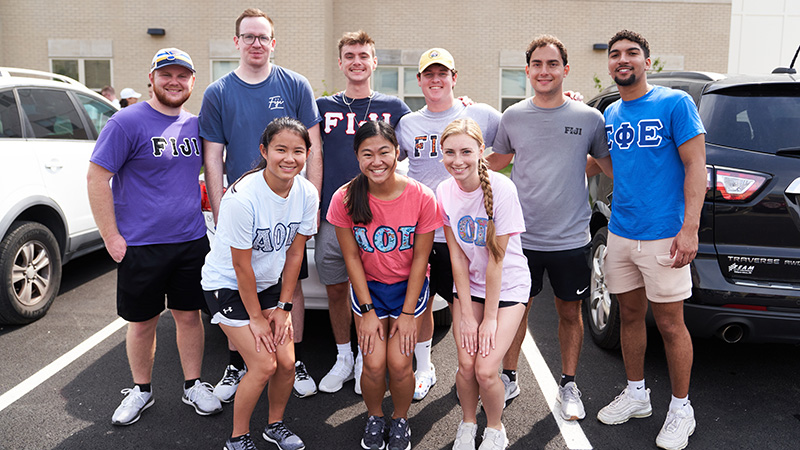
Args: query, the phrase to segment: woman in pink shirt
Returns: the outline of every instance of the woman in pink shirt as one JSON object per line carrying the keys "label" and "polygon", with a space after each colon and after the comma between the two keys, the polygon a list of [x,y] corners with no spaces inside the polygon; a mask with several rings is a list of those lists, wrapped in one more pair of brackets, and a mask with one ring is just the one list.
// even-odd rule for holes
{"label": "woman in pink shirt", "polygon": [[526,230],[516,188],[512,181],[503,175],[490,171],[483,157],[484,143],[480,127],[471,119],[458,119],[449,124],[441,135],[443,164],[452,176],[437,187],[437,197],[444,220],[444,231],[450,253],[455,287],[454,303],[452,307],[454,335],[458,349],[458,368],[456,384],[462,408],[462,416],[453,450],[474,450],[477,431],[476,411],[479,395],[486,413],[487,423],[480,450],[506,449],[508,441],[501,419],[504,403],[504,387],[498,373],[498,369],[521,321],[530,290],[530,275],[526,259],[522,252],[520,234]]}
{"label": "woman in pink shirt", "polygon": [[[361,378],[362,393],[369,415],[361,445],[365,449],[407,450],[411,448],[410,438],[411,434],[407,416],[414,389],[412,357],[416,342],[418,321],[428,302],[428,257],[432,247],[434,231],[443,225],[432,190],[420,183],[395,172],[399,150],[393,127],[382,121],[371,121],[361,125],[354,138],[354,145],[361,173],[334,194],[327,215],[327,220],[334,225],[350,279],[352,304],[364,366]],[[386,387],[385,379],[387,370],[394,408],[391,421],[385,420],[381,405]],[[389,435],[388,444],[384,442],[385,429]]]}

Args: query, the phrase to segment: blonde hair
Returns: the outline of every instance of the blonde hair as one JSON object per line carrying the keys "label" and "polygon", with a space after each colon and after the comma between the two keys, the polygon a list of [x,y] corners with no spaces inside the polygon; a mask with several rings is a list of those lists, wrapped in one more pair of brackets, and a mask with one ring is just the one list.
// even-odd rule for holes
{"label": "blonde hair", "polygon": [[[478,173],[483,194],[484,206],[488,220],[486,240],[486,246],[490,254],[495,261],[499,261],[503,259],[505,251],[497,243],[494,221],[493,194],[489,176],[488,162],[481,156],[478,160]],[[472,119],[467,118],[463,119],[457,119],[450,123],[442,133],[440,140],[442,148],[447,139],[456,135],[464,135],[468,136],[477,142],[479,147],[484,146],[484,141],[480,126]]]}

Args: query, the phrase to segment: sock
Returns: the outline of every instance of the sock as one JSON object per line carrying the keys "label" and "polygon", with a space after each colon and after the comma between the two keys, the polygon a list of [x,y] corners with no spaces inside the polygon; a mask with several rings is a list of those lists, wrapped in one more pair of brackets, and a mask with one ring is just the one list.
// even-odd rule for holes
{"label": "sock", "polygon": [[141,392],[151,392],[151,383],[147,383],[145,384],[135,384],[135,386],[139,386]]}
{"label": "sock", "polygon": [[502,372],[504,374],[508,377],[511,382],[516,382],[516,378],[517,373],[516,370],[503,369]]}
{"label": "sock", "polygon": [[235,437],[232,437],[228,440],[231,442],[237,442],[242,440],[246,437],[249,437],[250,435],[251,434],[247,433],[246,434]]}
{"label": "sock", "polygon": [[189,389],[194,386],[196,381],[199,381],[199,378],[194,378],[196,379],[186,380],[184,384],[184,390]]}
{"label": "sock", "polygon": [[294,346],[295,358],[295,362],[299,362],[303,360],[302,343],[299,343],[295,342]]}
{"label": "sock", "polygon": [[233,366],[239,370],[245,369],[245,364],[241,355],[237,350],[229,350],[229,365]]}
{"label": "sock", "polygon": [[644,379],[638,381],[634,381],[628,380],[628,392],[631,397],[636,400],[645,400],[647,396]]}
{"label": "sock", "polygon": [[337,348],[337,351],[339,355],[350,355],[352,358],[352,353],[351,344],[349,341],[348,343],[342,344],[336,344]]}
{"label": "sock", "polygon": [[417,366],[416,364],[417,371],[430,371],[431,367],[431,351],[432,339],[423,342],[419,342],[416,344],[414,353],[416,360]]}
{"label": "sock", "polygon": [[561,379],[560,386],[562,387],[566,386],[566,384],[570,382],[574,382],[576,376],[572,375],[567,375],[563,374],[561,375]]}
{"label": "sock", "polygon": [[681,409],[685,407],[689,404],[688,395],[684,398],[678,398],[673,395],[672,394],[669,409],[671,411],[676,411]]}

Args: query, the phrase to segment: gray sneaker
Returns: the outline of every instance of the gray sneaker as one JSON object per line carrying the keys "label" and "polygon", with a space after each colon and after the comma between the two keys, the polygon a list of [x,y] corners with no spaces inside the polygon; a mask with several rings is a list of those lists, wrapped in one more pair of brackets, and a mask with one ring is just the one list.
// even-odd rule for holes
{"label": "gray sneaker", "polygon": [[258,450],[251,438],[249,432],[233,442],[230,437],[225,443],[223,450]]}
{"label": "gray sneaker", "polygon": [[560,415],[565,420],[580,420],[585,418],[585,410],[581,398],[581,393],[574,382],[569,382],[563,387],[559,387],[557,399],[560,405]]}
{"label": "gray sneaker", "polygon": [[287,428],[283,422],[280,421],[275,423],[268,425],[263,432],[263,438],[269,442],[273,443],[281,450],[301,450],[305,449],[305,444],[297,435]]}
{"label": "gray sneaker", "polygon": [[196,380],[194,385],[188,389],[184,389],[184,393],[182,399],[183,403],[193,406],[197,414],[205,416],[219,413],[223,410],[221,402],[217,397],[213,395],[213,388],[209,383]]}
{"label": "gray sneaker", "polygon": [[507,402],[512,399],[520,395],[521,391],[517,381],[511,381],[507,375],[501,373],[500,377],[504,385],[505,391],[505,401]]}
{"label": "gray sneaker", "polygon": [[597,417],[599,421],[608,425],[614,425],[623,423],[627,421],[631,418],[642,418],[649,417],[652,413],[652,409],[650,399],[650,389],[646,389],[645,394],[645,400],[639,400],[632,398],[627,387],[609,404],[604,407],[598,412]]}
{"label": "gray sneaker", "polygon": [[122,390],[121,393],[126,395],[121,403],[112,415],[112,424],[121,426],[130,425],[139,420],[143,411],[154,404],[154,400],[152,396],[152,392],[141,392],[139,386],[135,386],[133,389],[127,388]]}

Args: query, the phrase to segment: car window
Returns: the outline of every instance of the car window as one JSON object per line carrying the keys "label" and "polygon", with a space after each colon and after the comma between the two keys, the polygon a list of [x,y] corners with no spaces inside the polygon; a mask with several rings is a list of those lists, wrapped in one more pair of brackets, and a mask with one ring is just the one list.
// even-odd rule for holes
{"label": "car window", "polygon": [[67,93],[63,91],[51,89],[18,89],[21,107],[31,126],[34,138],[61,139],[89,139],[83,126],[79,115]]}
{"label": "car window", "polygon": [[800,127],[800,86],[768,85],[756,86],[750,85],[730,89],[718,90],[703,96],[700,106],[700,113],[707,130],[706,141],[716,145],[773,153],[780,149],[798,148],[797,131]]}
{"label": "car window", "polygon": [[22,132],[17,104],[12,90],[8,90],[0,93],[0,138],[22,138]]}
{"label": "car window", "polygon": [[116,111],[114,108],[97,100],[85,95],[77,94],[79,100],[86,111],[96,132],[95,136],[99,136],[100,132],[110,118]]}

